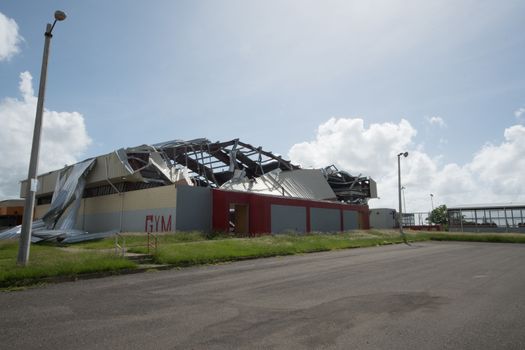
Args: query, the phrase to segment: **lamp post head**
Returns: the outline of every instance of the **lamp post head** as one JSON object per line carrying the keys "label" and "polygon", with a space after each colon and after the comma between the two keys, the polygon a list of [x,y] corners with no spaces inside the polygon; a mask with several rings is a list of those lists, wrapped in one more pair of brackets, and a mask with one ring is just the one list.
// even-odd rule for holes
{"label": "lamp post head", "polygon": [[58,10],[56,12],[55,10],[54,16],[55,20],[60,21],[61,21],[65,20],[67,16],[66,16],[65,12]]}
{"label": "lamp post head", "polygon": [[46,37],[51,38],[52,36],[52,31],[57,21],[61,21],[65,20],[67,16],[66,16],[65,12],[58,10],[56,12],[55,10],[54,17],[55,19],[52,25],[48,23],[45,34]]}
{"label": "lamp post head", "polygon": [[402,156],[407,157],[408,156],[408,152],[402,152],[397,155],[398,157]]}

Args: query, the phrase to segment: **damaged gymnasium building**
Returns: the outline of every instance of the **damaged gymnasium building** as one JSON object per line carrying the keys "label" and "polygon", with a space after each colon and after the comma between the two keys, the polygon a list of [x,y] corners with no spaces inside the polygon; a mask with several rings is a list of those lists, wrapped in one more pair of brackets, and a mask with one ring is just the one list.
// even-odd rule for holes
{"label": "damaged gymnasium building", "polygon": [[[59,238],[68,241],[82,240],[99,232],[168,232],[197,230],[205,232],[233,232],[240,235],[289,232],[332,232],[369,227],[368,199],[377,197],[376,183],[368,177],[354,176],[333,166],[320,169],[304,169],[274,154],[236,139],[225,142],[211,142],[205,138],[188,141],[178,140],[117,150],[37,177],[39,185],[36,195],[35,221],[33,227],[33,241]],[[25,197],[26,181],[21,184],[21,197]],[[11,230],[11,236],[16,234],[16,230]]]}

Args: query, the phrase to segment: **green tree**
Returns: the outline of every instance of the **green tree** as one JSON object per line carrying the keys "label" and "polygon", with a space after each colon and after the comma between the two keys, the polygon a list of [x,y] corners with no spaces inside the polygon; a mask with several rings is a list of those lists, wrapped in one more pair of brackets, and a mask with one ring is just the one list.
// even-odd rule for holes
{"label": "green tree", "polygon": [[430,222],[428,223],[433,223],[437,224],[446,225],[448,224],[448,220],[447,209],[446,205],[441,205],[432,210],[428,218],[426,219]]}

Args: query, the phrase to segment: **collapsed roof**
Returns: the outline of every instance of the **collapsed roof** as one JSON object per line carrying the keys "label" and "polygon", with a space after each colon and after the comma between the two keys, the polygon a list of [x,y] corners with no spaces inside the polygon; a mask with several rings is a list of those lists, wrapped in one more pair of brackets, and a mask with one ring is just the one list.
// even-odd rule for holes
{"label": "collapsed roof", "polygon": [[[341,201],[356,204],[367,204],[368,199],[377,197],[376,184],[372,179],[360,175],[354,176],[347,172],[338,170],[334,165],[319,169],[303,169],[280,156],[243,142],[236,139],[224,142],[212,142],[204,138],[188,141],[177,140],[151,145],[143,145],[119,150],[94,158],[39,176],[39,184],[36,194],[38,204],[51,204],[42,218],[33,222],[32,235],[32,242],[55,240],[66,242],[74,242],[104,237],[112,235],[114,231],[90,233],[74,228],[82,198],[99,196],[159,186],[174,185],[200,186],[308,199]],[[22,227],[18,226],[0,233],[0,239],[14,238],[20,234]],[[21,197],[25,197],[27,182],[23,181],[21,187]]]}
{"label": "collapsed roof", "polygon": [[[87,175],[84,197],[89,197],[173,184],[180,184],[279,195],[300,198],[332,200],[358,204],[366,204],[369,198],[377,198],[376,183],[371,179],[360,175],[354,176],[347,172],[339,170],[333,165],[320,169],[303,169],[280,156],[243,142],[238,139],[222,142],[212,142],[204,138],[187,141],[176,140],[155,144],[120,149],[112,153],[96,157],[94,169]],[[57,170],[39,177],[40,186],[36,196],[52,195],[58,174]],[[22,189],[26,187],[23,182]]]}

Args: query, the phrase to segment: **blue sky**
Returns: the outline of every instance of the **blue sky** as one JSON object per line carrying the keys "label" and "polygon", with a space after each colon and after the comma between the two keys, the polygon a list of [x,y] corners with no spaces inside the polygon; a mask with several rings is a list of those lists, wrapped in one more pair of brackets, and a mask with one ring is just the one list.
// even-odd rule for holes
{"label": "blue sky", "polygon": [[[476,191],[492,180],[476,178],[483,170],[474,170],[476,155],[485,155],[489,146],[503,147],[506,142],[513,145],[518,158],[523,155],[519,143],[505,138],[505,130],[524,123],[518,109],[525,107],[525,21],[525,3],[521,1],[113,1],[18,1],[2,1],[0,13],[17,23],[19,37],[18,52],[0,62],[0,99],[20,97],[20,73],[29,71],[36,92],[40,69],[45,23],[51,20],[55,9],[63,9],[68,15],[66,21],[57,24],[52,42],[46,100],[46,107],[51,111],[79,112],[90,140],[69,157],[78,160],[124,147],[173,139],[208,138],[212,140],[224,140],[238,137],[247,142],[284,155],[307,166],[324,166],[332,162],[378,179],[384,207],[395,203],[394,192],[390,193],[391,167],[395,166],[394,147],[403,146],[421,156],[412,162],[433,162],[423,169],[407,164],[413,180],[407,184],[407,201],[410,196],[416,208],[423,208],[427,196],[416,197],[419,192],[442,192],[442,202],[501,201],[525,201],[524,192],[517,188],[502,196],[495,183],[491,196],[463,200],[446,191],[438,178],[433,177],[427,187],[417,174],[424,171],[441,172],[454,164],[460,171],[468,171]],[[388,131],[391,124],[398,126],[390,131],[397,141],[363,139],[363,143],[352,143],[352,150],[343,148],[345,138],[357,138],[375,125]],[[341,144],[326,146],[318,130],[331,120],[363,120],[363,129],[331,123],[332,133],[340,133]],[[388,157],[374,159],[378,165],[387,160],[393,163],[383,170],[351,160],[361,153],[373,157],[382,150]],[[329,155],[331,148],[338,157],[318,157],[313,162],[307,157],[315,152]],[[416,132],[403,133],[403,119]]]}

